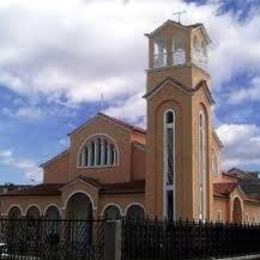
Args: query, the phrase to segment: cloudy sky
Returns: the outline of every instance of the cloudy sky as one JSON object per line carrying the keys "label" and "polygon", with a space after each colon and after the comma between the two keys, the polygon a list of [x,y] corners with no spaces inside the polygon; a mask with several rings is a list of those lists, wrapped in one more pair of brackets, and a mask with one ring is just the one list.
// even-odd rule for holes
{"label": "cloudy sky", "polygon": [[194,1],[172,0],[15,0],[0,0],[0,178],[0,182],[28,183],[41,180],[41,170],[38,165],[67,147],[69,143],[67,133],[96,113],[100,108],[101,92],[104,96],[103,112],[141,126],[145,126],[145,102],[141,97],[145,91],[145,70],[147,66],[147,40],[143,34],[151,31],[168,19],[174,18],[171,13],[182,10],[187,10],[181,21],[185,24],[200,22],[204,23],[213,42],[210,48],[210,63],[209,70],[213,79],[213,93],[216,103],[214,108],[216,129],[225,146],[223,157],[223,169],[235,166],[253,170],[260,170],[260,73],[260,2],[252,0],[200,0]]}

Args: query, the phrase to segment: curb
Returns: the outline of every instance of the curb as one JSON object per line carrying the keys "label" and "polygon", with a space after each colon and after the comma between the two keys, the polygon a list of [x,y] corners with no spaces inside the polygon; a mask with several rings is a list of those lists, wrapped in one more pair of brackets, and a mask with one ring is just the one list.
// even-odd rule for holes
{"label": "curb", "polygon": [[211,258],[211,260],[247,260],[256,259],[260,259],[260,254],[256,255],[251,255],[243,256],[235,257],[219,258]]}

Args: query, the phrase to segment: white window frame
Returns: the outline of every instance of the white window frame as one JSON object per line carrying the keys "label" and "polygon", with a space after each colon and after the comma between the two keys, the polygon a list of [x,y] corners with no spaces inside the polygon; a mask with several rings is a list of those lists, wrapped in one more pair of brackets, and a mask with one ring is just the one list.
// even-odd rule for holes
{"label": "white window frame", "polygon": [[[207,157],[206,153],[207,147],[207,135],[206,120],[205,113],[202,111],[199,112],[198,126],[199,142],[198,146],[199,152],[198,150],[199,158],[199,164],[198,162],[199,168],[199,197],[199,219],[203,221],[207,220],[206,219],[207,213],[206,215],[207,209],[207,199],[206,201],[207,195],[207,191],[206,187],[207,179]],[[202,145],[203,147],[201,151],[201,142],[203,142]],[[201,126],[200,121],[202,117],[202,124]],[[201,195],[202,197],[202,201],[201,200]],[[203,200],[203,204],[200,203],[202,202]],[[202,139],[201,141],[201,137],[202,135]]]}

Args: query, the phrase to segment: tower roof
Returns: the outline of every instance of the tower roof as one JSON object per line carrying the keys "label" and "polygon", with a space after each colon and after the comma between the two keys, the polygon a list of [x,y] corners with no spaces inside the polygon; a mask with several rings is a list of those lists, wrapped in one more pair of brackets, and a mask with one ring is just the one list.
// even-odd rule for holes
{"label": "tower roof", "polygon": [[155,36],[167,27],[169,26],[173,26],[181,28],[185,30],[193,30],[200,29],[202,32],[208,44],[211,43],[211,40],[203,24],[201,23],[197,23],[189,25],[184,25],[175,21],[168,19],[167,21],[150,33],[147,33],[144,35],[150,38]]}

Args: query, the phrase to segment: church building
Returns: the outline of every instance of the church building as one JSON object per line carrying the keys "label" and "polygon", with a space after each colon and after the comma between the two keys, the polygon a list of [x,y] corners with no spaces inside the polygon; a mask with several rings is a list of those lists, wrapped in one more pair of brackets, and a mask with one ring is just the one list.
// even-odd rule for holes
{"label": "church building", "polygon": [[145,130],[101,113],[88,120],[69,134],[70,144],[68,149],[41,165],[44,171],[43,183],[26,189],[10,191],[0,194],[2,216],[12,218],[23,216],[31,217],[62,218],[118,218],[122,216],[156,217],[160,218],[205,220],[239,222],[260,222],[260,180],[257,173],[245,172],[235,168],[223,173],[221,166],[221,153],[223,146],[214,129],[212,118],[212,109],[213,103],[211,77],[207,71],[208,57],[208,50],[211,40],[203,24],[185,25],[169,20],[150,33],[146,34],[149,48],[146,89],[143,94],[147,104],[147,126]]}

